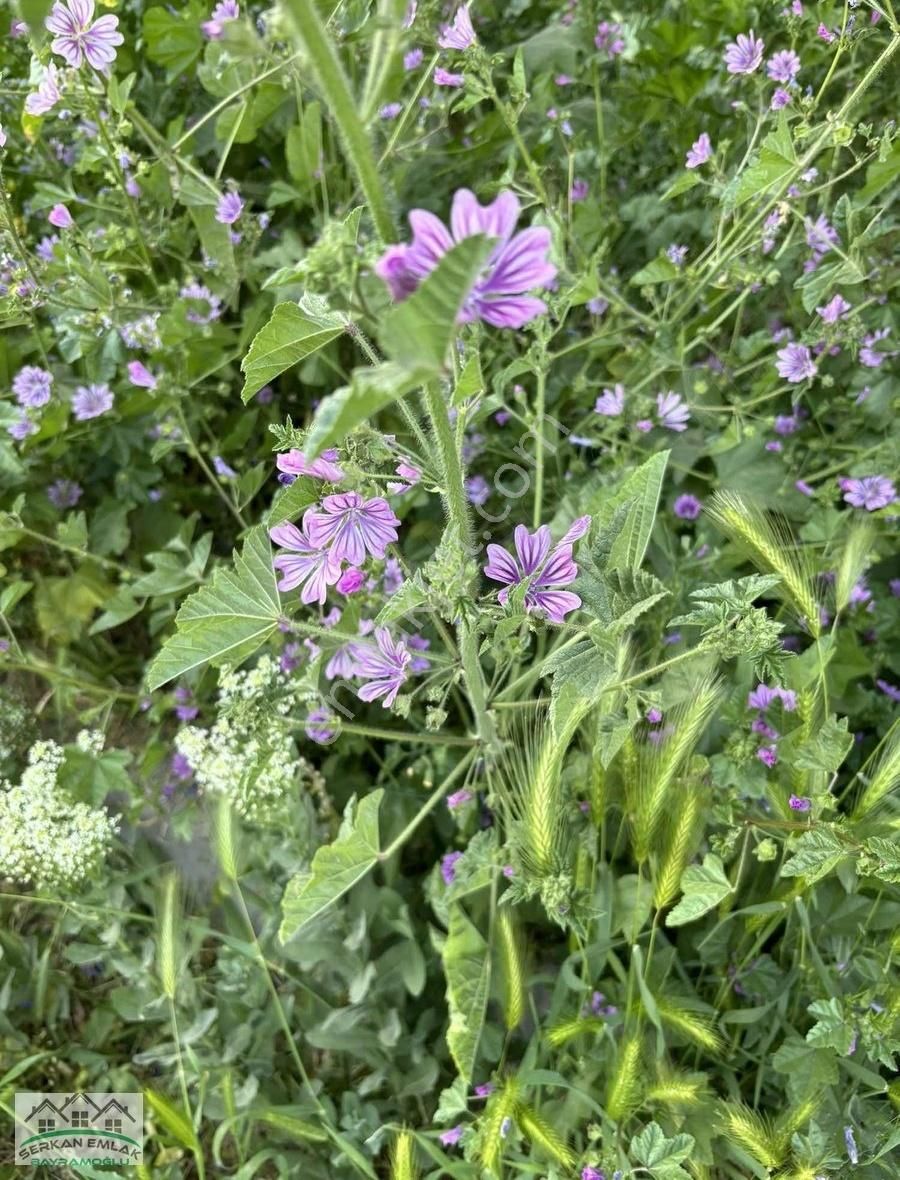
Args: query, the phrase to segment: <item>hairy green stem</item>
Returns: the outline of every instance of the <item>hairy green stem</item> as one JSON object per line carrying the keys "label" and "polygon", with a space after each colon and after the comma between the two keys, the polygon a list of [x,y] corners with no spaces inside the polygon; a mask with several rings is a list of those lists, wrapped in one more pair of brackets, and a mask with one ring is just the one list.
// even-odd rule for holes
{"label": "hairy green stem", "polygon": [[313,0],[284,0],[284,5],[305,48],[330,111],[338,126],[349,161],[357,177],[379,235],[385,241],[391,241],[395,235],[393,222],[378,172],[371,144],[356,108],[356,103],[335,48],[319,16]]}

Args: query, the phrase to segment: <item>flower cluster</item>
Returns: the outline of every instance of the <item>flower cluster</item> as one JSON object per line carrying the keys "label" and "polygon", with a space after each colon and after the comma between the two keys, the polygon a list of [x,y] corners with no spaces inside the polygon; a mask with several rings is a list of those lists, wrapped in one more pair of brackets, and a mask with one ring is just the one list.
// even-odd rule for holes
{"label": "flower cluster", "polygon": [[796,693],[777,686],[771,687],[761,683],[748,695],[747,708],[757,711],[751,727],[753,733],[760,736],[764,741],[757,751],[757,757],[766,767],[773,768],[778,761],[776,744],[780,736],[770,723],[766,711],[776,703],[780,703],[784,711],[791,712],[797,708]]}
{"label": "flower cluster", "polygon": [[[110,849],[118,824],[106,811],[72,799],[60,786],[58,778],[65,756],[63,748],[50,740],[34,743],[28,754],[28,764],[18,785],[0,780],[0,876],[31,885],[41,891],[69,891],[98,873]],[[88,751],[97,753],[97,740],[92,738]]]}
{"label": "flower cluster", "polygon": [[530,534],[524,525],[517,526],[514,533],[515,558],[497,544],[487,545],[488,561],[483,570],[486,576],[505,585],[498,595],[500,603],[507,603],[512,588],[525,584],[524,609],[528,612],[540,611],[553,623],[563,623],[567,614],[581,606],[581,598],[573,592],[563,589],[576,579],[578,570],[573,558],[573,544],[589,530],[591,517],[581,517],[574,523],[554,547],[549,527],[545,525]]}

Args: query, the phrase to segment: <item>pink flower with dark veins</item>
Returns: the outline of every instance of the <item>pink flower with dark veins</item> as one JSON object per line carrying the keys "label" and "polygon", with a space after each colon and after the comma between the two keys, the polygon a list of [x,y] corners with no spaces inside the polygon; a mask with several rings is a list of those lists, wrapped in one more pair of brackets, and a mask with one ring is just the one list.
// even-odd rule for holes
{"label": "pink flower with dark veins", "polygon": [[118,18],[113,15],[104,15],[94,20],[95,0],[57,0],[45,22],[46,28],[55,35],[50,49],[63,58],[70,67],[79,68],[87,61],[90,66],[101,72],[107,72],[116,57],[116,47],[124,42],[124,37],[118,30]]}

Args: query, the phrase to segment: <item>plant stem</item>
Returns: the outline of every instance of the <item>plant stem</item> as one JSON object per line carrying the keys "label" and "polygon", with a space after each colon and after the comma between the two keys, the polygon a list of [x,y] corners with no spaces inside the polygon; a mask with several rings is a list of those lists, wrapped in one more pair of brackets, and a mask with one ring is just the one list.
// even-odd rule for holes
{"label": "plant stem", "polygon": [[471,747],[477,744],[473,739],[455,735],[448,735],[440,733],[423,733],[384,727],[380,727],[339,721],[339,733],[348,733],[395,742],[403,742],[407,741],[444,746],[460,746]]}
{"label": "plant stem", "polygon": [[449,789],[470,766],[475,752],[473,751],[466,755],[462,759],[446,778],[435,790],[417,814],[378,856],[378,860],[383,863],[399,850],[422,822],[446,795]]}
{"label": "plant stem", "polygon": [[176,405],[175,409],[181,427],[184,433],[189,452],[197,462],[207,479],[243,531],[249,527],[240,510],[227,495],[203,456],[197,446],[180,405]]}
{"label": "plant stem", "polygon": [[170,995],[169,1000],[170,1016],[176,1053],[177,1067],[182,1098],[186,1114],[194,1132],[194,1142],[192,1150],[199,1180],[205,1180],[205,1167],[203,1149],[196,1131],[184,1067],[174,997]]}
{"label": "plant stem", "polygon": [[319,16],[313,0],[284,0],[284,6],[291,18],[317,76],[324,97],[341,134],[349,161],[358,179],[379,236],[385,241],[391,241],[395,236],[393,219],[390,213],[369,138],[357,113],[355,100],[335,48]]}
{"label": "plant stem", "polygon": [[535,409],[537,445],[536,449],[535,484],[533,511],[533,528],[538,529],[541,525],[543,505],[544,459],[544,429],[546,382],[546,368],[542,365],[536,373],[536,405]]}
{"label": "plant stem", "polygon": [[[463,479],[463,469],[444,401],[435,383],[430,383],[425,389],[425,398],[441,461],[445,507],[451,526],[455,528],[467,560],[477,552]],[[470,702],[475,718],[478,737],[488,746],[496,747],[497,739],[494,723],[487,709],[487,693],[485,680],[479,657],[477,636],[465,616],[461,616],[457,624],[458,646]]]}

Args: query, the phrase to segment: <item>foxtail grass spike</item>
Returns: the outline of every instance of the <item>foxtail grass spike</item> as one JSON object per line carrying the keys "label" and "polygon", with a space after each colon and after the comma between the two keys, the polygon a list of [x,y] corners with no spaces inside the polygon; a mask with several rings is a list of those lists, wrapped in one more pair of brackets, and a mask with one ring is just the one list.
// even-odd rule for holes
{"label": "foxtail grass spike", "polygon": [[664,909],[678,896],[682,874],[697,845],[702,796],[701,788],[690,781],[679,789],[674,807],[674,821],[669,830],[667,842],[659,861],[654,890],[654,904],[657,909]]}
{"label": "foxtail grass spike", "polygon": [[176,992],[178,969],[177,965],[178,955],[177,947],[178,939],[177,925],[178,921],[178,879],[173,871],[167,875],[163,881],[158,920],[158,969],[164,993],[169,999],[174,999]]}
{"label": "foxtail grass spike", "polygon": [[521,935],[514,915],[508,906],[504,906],[499,911],[497,919],[499,941],[504,1020],[508,1031],[518,1027],[525,1014],[526,998],[524,952]]}
{"label": "foxtail grass spike", "polygon": [[783,1162],[785,1151],[781,1145],[775,1132],[768,1120],[743,1104],[729,1103],[722,1108],[722,1133],[734,1143],[750,1153],[763,1167],[775,1169]]}
{"label": "foxtail grass spike", "polygon": [[549,1123],[530,1106],[518,1105],[515,1111],[515,1119],[520,1129],[531,1142],[539,1147],[545,1155],[549,1156],[567,1170],[574,1167],[576,1157],[574,1153]]}
{"label": "foxtail grass spike", "polygon": [[413,1134],[410,1130],[404,1129],[397,1134],[392,1148],[390,1180],[418,1180],[419,1174],[415,1156],[415,1139]]}
{"label": "foxtail grass spike", "polygon": [[900,785],[900,721],[896,721],[888,733],[881,749],[874,757],[871,768],[865,767],[860,776],[866,784],[859,796],[851,818],[858,820],[866,816]]}
{"label": "foxtail grass spike", "polygon": [[617,1122],[621,1121],[639,1105],[641,1098],[640,1074],[641,1070],[641,1038],[633,1033],[621,1045],[615,1069],[608,1087],[605,1105],[610,1118]]}

